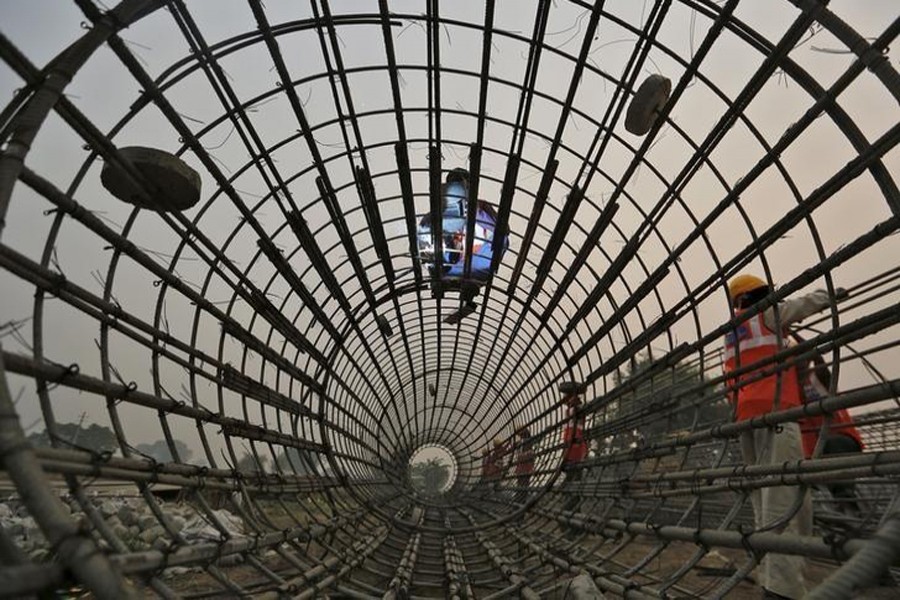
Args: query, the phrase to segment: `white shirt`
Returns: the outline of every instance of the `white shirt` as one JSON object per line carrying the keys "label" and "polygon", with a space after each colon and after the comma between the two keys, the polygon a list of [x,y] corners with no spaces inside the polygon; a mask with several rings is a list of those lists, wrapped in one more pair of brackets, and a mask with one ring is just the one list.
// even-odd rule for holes
{"label": "white shirt", "polygon": [[818,290],[798,298],[785,300],[778,304],[778,321],[776,321],[774,307],[770,307],[763,312],[763,318],[765,326],[772,331],[782,330],[792,324],[800,321],[832,305],[831,297],[826,290]]}

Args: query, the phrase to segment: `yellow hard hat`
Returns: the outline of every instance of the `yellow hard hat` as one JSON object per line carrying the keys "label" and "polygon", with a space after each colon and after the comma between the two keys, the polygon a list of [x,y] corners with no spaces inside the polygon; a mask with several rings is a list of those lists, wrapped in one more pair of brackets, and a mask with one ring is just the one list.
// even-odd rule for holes
{"label": "yellow hard hat", "polygon": [[728,285],[729,295],[732,300],[748,292],[768,286],[764,281],[755,275],[743,274],[732,279]]}
{"label": "yellow hard hat", "polygon": [[498,447],[502,445],[503,443],[502,439],[498,437],[499,438],[495,438],[493,442],[495,447]]}

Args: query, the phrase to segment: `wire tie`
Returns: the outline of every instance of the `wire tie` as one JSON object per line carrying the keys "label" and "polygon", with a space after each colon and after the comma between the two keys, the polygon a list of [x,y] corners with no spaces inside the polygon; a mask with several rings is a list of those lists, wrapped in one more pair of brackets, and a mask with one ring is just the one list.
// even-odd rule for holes
{"label": "wire tie", "polygon": [[877,469],[876,471],[879,461],[883,456],[883,452],[879,451],[880,452],[875,453],[875,457],[870,466],[870,471],[872,476],[878,476]]}
{"label": "wire tie", "polygon": [[701,540],[702,530],[698,525],[698,529],[693,533],[693,539],[694,543],[702,549],[705,553],[709,551],[709,547],[706,543]]}
{"label": "wire tie", "polygon": [[56,381],[56,383],[60,383],[68,377],[78,375],[80,371],[80,367],[77,363],[73,363],[68,366]]}
{"label": "wire tie", "polygon": [[741,536],[741,546],[759,563],[759,556],[757,552],[750,543],[749,538],[755,531],[754,527],[743,524],[738,525],[738,531]]}
{"label": "wire tie", "polygon": [[834,559],[840,561],[842,556],[847,556],[843,548],[849,538],[841,533],[836,532],[832,532],[823,537],[824,540],[830,547],[831,552]]}

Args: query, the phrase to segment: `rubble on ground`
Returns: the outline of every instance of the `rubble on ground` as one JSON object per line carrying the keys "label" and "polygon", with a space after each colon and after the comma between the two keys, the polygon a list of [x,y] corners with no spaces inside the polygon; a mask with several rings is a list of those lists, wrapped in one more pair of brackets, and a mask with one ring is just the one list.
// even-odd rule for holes
{"label": "rubble on ground", "polygon": [[[183,502],[157,502],[164,524],[142,497],[93,497],[90,502],[109,529],[128,551],[166,550],[179,544],[178,537],[185,543],[220,542],[227,538],[245,538],[245,528],[241,517],[225,509],[213,510],[211,516],[204,514],[191,504]],[[0,501],[0,526],[6,534],[31,561],[38,562],[51,560],[51,547],[39,527],[22,502],[17,497],[10,497]],[[79,503],[72,497],[64,495],[61,499],[67,512],[76,520],[88,522],[89,518]],[[186,572],[184,567],[173,567],[166,570],[165,575],[170,576]],[[111,548],[112,544],[95,532],[101,548]],[[240,560],[240,556],[234,556],[229,562]]]}

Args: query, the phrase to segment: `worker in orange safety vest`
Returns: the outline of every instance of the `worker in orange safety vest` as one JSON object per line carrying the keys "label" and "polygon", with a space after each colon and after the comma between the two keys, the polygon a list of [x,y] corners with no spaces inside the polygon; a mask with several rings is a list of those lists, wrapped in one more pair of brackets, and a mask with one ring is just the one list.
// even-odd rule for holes
{"label": "worker in orange safety vest", "polygon": [[517,430],[518,440],[516,449],[515,470],[517,489],[514,500],[518,502],[522,502],[527,499],[529,490],[528,490],[535,465],[534,461],[533,440],[527,427],[521,427]]}
{"label": "worker in orange safety vest", "polygon": [[[728,385],[736,388],[729,394],[735,405],[736,420],[741,421],[802,405],[802,396],[796,367],[777,363],[772,358],[784,348],[788,325],[799,321],[831,305],[833,300],[827,291],[819,290],[803,297],[784,301],[759,313],[740,319],[741,315],[771,294],[773,288],[755,275],[740,275],[729,282],[728,291],[738,324],[724,338],[724,374]],[[799,535],[812,535],[812,506],[808,491],[792,486],[775,486],[752,490],[751,497],[757,529],[763,528],[777,520],[790,517],[780,530]],[[784,423],[775,428],[756,428],[741,434],[741,446],[744,462],[748,465],[779,465],[804,458],[798,423]],[[763,588],[765,598],[802,598],[806,593],[802,572],[806,560],[801,556],[767,553],[761,562],[758,572],[758,579]],[[804,494],[798,504],[798,493]],[[747,371],[733,375],[738,369]],[[837,296],[845,295],[842,289]]]}
{"label": "worker in orange safety vest", "polygon": [[[571,489],[582,479],[583,471],[580,464],[588,455],[589,446],[585,438],[585,415],[578,412],[582,405],[581,397],[583,393],[583,385],[576,382],[563,382],[559,387],[562,397],[561,403],[565,406],[565,424],[563,432],[563,462],[562,469],[565,475],[564,488],[568,488],[567,497],[562,507],[564,511],[574,512],[578,510],[581,499],[580,494]],[[565,528],[567,537],[572,539],[578,532],[573,528]]]}
{"label": "worker in orange safety vest", "polygon": [[481,467],[480,476],[478,481],[476,487],[480,488],[487,482],[490,469],[490,449],[486,447],[481,450]]}
{"label": "worker in orange safety vest", "polygon": [[509,449],[502,439],[498,437],[493,441],[493,449],[488,456],[485,471],[486,475],[485,478],[495,490],[500,487],[501,479],[505,476],[506,468],[505,459]]}

